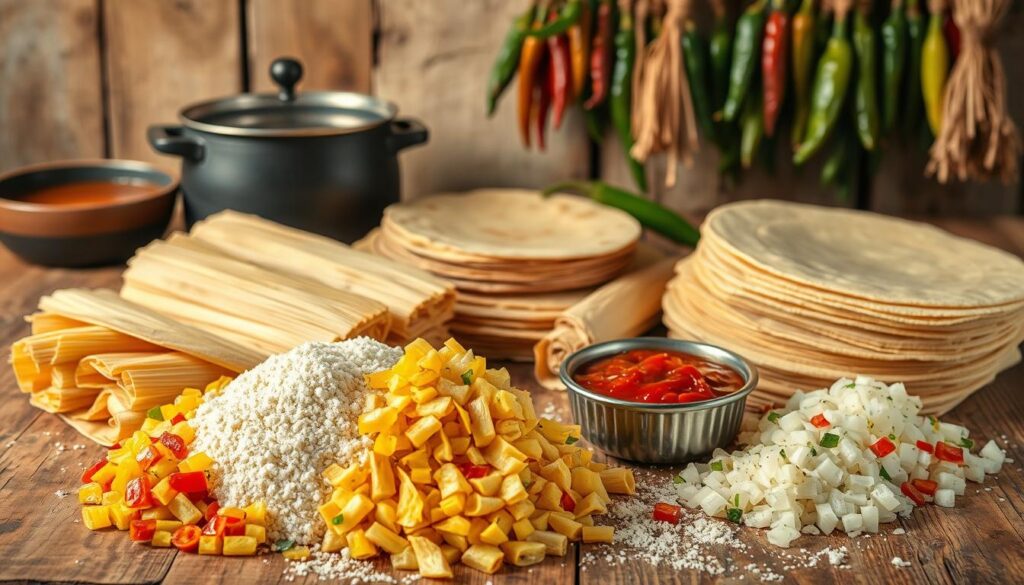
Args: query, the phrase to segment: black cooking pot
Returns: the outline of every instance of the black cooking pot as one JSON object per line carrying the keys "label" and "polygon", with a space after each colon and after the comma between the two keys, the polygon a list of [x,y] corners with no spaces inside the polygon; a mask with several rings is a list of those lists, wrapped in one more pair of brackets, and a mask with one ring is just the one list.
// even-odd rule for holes
{"label": "black cooking pot", "polygon": [[153,126],[148,129],[148,141],[158,152],[183,157],[181,183],[188,226],[220,210],[231,209],[249,213],[352,243],[378,225],[385,207],[400,200],[398,151],[427,141],[429,131],[417,120],[396,118],[397,108],[391,103],[366,95],[346,92],[304,92],[297,96],[294,89],[304,71],[299,61],[283,58],[274,61],[269,72],[280,90],[278,94],[246,94],[198,103],[181,110],[179,126]]}

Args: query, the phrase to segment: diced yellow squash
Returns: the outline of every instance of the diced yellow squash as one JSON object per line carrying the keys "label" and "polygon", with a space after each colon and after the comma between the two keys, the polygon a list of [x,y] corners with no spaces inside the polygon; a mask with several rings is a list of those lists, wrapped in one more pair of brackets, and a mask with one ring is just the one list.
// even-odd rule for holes
{"label": "diced yellow squash", "polygon": [[201,535],[198,547],[198,553],[201,555],[221,555],[223,548],[223,538],[215,535]]}
{"label": "diced yellow squash", "polygon": [[111,490],[107,492],[103,493],[100,504],[104,505],[113,505],[122,502],[123,500],[121,492]]}
{"label": "diced yellow squash", "polygon": [[501,549],[495,546],[483,544],[474,544],[467,549],[463,554],[461,558],[461,562],[469,567],[488,574],[493,574],[500,568],[504,558],[504,554]]}
{"label": "diced yellow squash", "polygon": [[172,533],[183,525],[179,520],[157,519],[156,524],[156,530],[161,531],[166,531]]}
{"label": "diced yellow squash", "polygon": [[501,547],[504,553],[506,562],[515,566],[524,567],[537,564],[543,561],[546,555],[546,546],[542,543],[538,542],[518,541],[512,541],[503,544]]}
{"label": "diced yellow squash", "polygon": [[586,543],[609,543],[613,542],[614,530],[613,526],[584,526],[582,530],[582,540]]}
{"label": "diced yellow squash", "polygon": [[496,433],[493,423],[486,398],[480,395],[476,398],[469,402],[467,409],[470,420],[470,431],[473,437],[475,445],[479,447],[486,447],[496,437]]}
{"label": "diced yellow squash", "polygon": [[[256,554],[257,543],[256,538],[249,536],[225,536],[223,539],[222,554],[225,556],[250,556]],[[288,551],[285,551],[285,555],[292,550],[297,548],[302,549],[306,549],[306,556],[308,556],[308,548],[304,547],[294,547]]]}
{"label": "diced yellow squash", "polygon": [[487,544],[494,545],[496,546],[508,541],[507,535],[496,522],[492,522],[487,528],[480,533],[480,540]]}
{"label": "diced yellow squash", "polygon": [[532,501],[528,500],[523,500],[507,507],[514,520],[527,519],[534,513],[535,507]]}
{"label": "diced yellow squash", "polygon": [[392,465],[387,457],[376,454],[370,455],[371,481],[371,497],[375,502],[394,496],[397,492]]}
{"label": "diced yellow squash", "polygon": [[236,507],[223,507],[218,509],[217,514],[221,516],[236,518],[242,520],[246,520],[246,513],[244,509]]}
{"label": "diced yellow squash", "polygon": [[168,476],[172,473],[177,472],[179,463],[173,456],[165,456],[148,468],[146,472],[155,480],[154,483]]}
{"label": "diced yellow squash", "polygon": [[152,519],[155,520],[171,520],[175,517],[166,506],[158,506],[147,509],[141,511],[141,519],[146,520]]}
{"label": "diced yellow squash", "polygon": [[131,521],[139,517],[139,510],[131,509],[122,502],[116,504],[112,504],[109,509],[111,519],[118,530],[128,530],[130,526]]}
{"label": "diced yellow squash", "polygon": [[549,518],[549,525],[554,531],[564,535],[570,540],[575,541],[580,539],[582,532],[583,525],[575,520],[570,519],[558,514],[552,514]]}
{"label": "diced yellow squash", "polygon": [[212,467],[213,461],[205,452],[198,452],[191,455],[179,464],[179,470],[182,472],[186,472],[207,471]]}
{"label": "diced yellow squash", "polygon": [[358,422],[358,429],[360,434],[365,435],[369,435],[375,433],[384,432],[396,423],[398,418],[399,410],[393,407],[389,406],[377,409],[360,415]]}
{"label": "diced yellow squash", "polygon": [[524,540],[536,530],[529,518],[522,518],[522,519],[515,521],[512,527],[517,540]]}
{"label": "diced yellow squash", "polygon": [[[340,551],[348,545],[345,537],[332,530],[327,530],[322,541],[320,550],[324,552],[336,552]],[[248,533],[247,536],[251,536]]]}
{"label": "diced yellow squash", "polygon": [[425,504],[422,496],[415,486],[411,479],[402,469],[398,470],[400,480],[399,499],[397,504],[398,516],[396,522],[403,527],[410,528],[416,526],[422,521]]}
{"label": "diced yellow squash", "polygon": [[601,498],[600,494],[596,492],[592,492],[576,503],[576,506],[573,512],[578,517],[594,514],[603,514],[607,513],[607,506]]}
{"label": "diced yellow squash", "polygon": [[469,520],[462,516],[453,516],[433,525],[435,529],[442,532],[464,536],[468,536],[471,524]]}
{"label": "diced yellow squash", "polygon": [[486,496],[495,496],[499,493],[503,479],[502,475],[495,470],[482,477],[474,478],[469,481],[475,491],[481,495]]}
{"label": "diced yellow squash", "polygon": [[483,496],[475,493],[468,496],[464,512],[466,516],[484,516],[503,508],[505,504],[503,500],[497,497],[493,497]]}
{"label": "diced yellow squash", "polygon": [[503,478],[498,494],[509,506],[528,499],[528,495],[520,477],[517,475],[509,475]]}
{"label": "diced yellow squash", "polygon": [[357,487],[365,482],[369,475],[369,471],[360,465],[354,463],[344,468],[332,463],[322,474],[333,487],[349,490],[353,490]]}
{"label": "diced yellow squash", "polygon": [[410,535],[409,541],[415,555],[419,571],[421,576],[431,578],[452,578],[453,574],[451,568],[438,545],[426,538],[420,536]]}
{"label": "diced yellow squash", "polygon": [[[264,526],[256,524],[252,524],[247,522],[245,526],[245,536],[249,536],[255,538],[258,544],[262,544],[266,542],[266,530]],[[331,530],[326,532],[332,532]]]}
{"label": "diced yellow squash", "polygon": [[467,496],[463,493],[457,493],[442,499],[438,505],[445,516],[454,516],[459,514],[464,510]]}
{"label": "diced yellow squash", "polygon": [[117,466],[109,461],[106,464],[93,474],[92,481],[101,485],[111,481],[115,478],[117,470]]}
{"label": "diced yellow squash", "polygon": [[154,534],[150,544],[154,547],[163,548],[167,548],[171,546],[172,531],[160,530],[158,529]]}
{"label": "diced yellow squash", "polygon": [[[350,550],[354,548],[352,537],[352,533],[359,532],[361,536],[373,544],[391,554],[397,554],[409,546],[409,542],[398,534],[377,522],[374,522],[364,533],[361,530],[350,533],[348,539]],[[357,556],[353,550],[352,555],[355,558],[362,558]],[[374,547],[373,554],[368,556],[374,556],[377,552]]]}
{"label": "diced yellow squash", "polygon": [[416,557],[412,547],[410,546],[398,553],[391,555],[391,561],[393,569],[398,570],[417,570],[418,566]]}
{"label": "diced yellow squash", "polygon": [[375,557],[378,553],[378,548],[367,537],[363,529],[356,529],[346,534],[346,539],[348,546],[350,556],[355,559],[365,559]]}
{"label": "diced yellow squash", "polygon": [[399,436],[391,434],[379,433],[375,439],[373,449],[374,453],[385,457],[393,455],[397,449]]}
{"label": "diced yellow squash", "polygon": [[326,524],[331,530],[343,535],[343,531],[339,528],[343,520],[341,508],[333,499],[319,506],[318,511]]}
{"label": "diced yellow squash", "polygon": [[203,519],[203,514],[184,494],[178,493],[167,506],[173,515],[184,524],[189,525],[196,524]]}
{"label": "diced yellow squash", "polygon": [[569,539],[564,535],[557,532],[553,532],[544,530],[537,530],[527,537],[527,541],[541,543],[545,545],[547,555],[564,557],[567,551]]}
{"label": "diced yellow squash", "polygon": [[266,520],[266,504],[262,501],[258,501],[242,508],[245,514],[244,518],[247,524],[255,524],[261,526],[265,526]]}
{"label": "diced yellow squash", "polygon": [[83,524],[90,530],[98,530],[104,528],[110,527],[112,523],[109,506],[100,505],[98,506],[84,506],[82,509]]}
{"label": "diced yellow squash", "polygon": [[405,432],[405,435],[413,445],[417,450],[424,445],[430,437],[441,429],[442,424],[438,418],[434,416],[428,416],[417,419]]}
{"label": "diced yellow squash", "polygon": [[101,504],[103,493],[102,486],[95,482],[91,482],[82,485],[79,489],[78,494],[79,503],[95,505]]}

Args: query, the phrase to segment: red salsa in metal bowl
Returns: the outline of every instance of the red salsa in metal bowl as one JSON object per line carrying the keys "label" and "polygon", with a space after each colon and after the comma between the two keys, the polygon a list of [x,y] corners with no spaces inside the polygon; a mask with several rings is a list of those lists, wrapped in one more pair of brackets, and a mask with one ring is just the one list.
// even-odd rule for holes
{"label": "red salsa in metal bowl", "polygon": [[573,377],[576,382],[592,392],[632,402],[651,403],[688,403],[709,400],[737,391],[743,387],[744,381],[739,373],[726,366],[689,354],[666,350],[636,349],[596,360],[581,367]]}

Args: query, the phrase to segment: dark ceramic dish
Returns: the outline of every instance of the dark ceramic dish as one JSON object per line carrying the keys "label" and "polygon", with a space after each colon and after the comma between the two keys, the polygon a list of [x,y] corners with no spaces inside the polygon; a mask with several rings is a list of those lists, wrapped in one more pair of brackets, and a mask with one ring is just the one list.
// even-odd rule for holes
{"label": "dark ceramic dish", "polygon": [[[136,249],[163,235],[172,217],[178,185],[173,177],[146,163],[120,160],[79,160],[50,163],[20,168],[0,176],[0,240],[11,251],[28,262],[54,267],[85,267],[119,263],[130,257]],[[58,205],[24,201],[40,190],[79,183],[96,181],[141,184],[153,187],[144,193],[122,197],[106,202],[88,202]]]}

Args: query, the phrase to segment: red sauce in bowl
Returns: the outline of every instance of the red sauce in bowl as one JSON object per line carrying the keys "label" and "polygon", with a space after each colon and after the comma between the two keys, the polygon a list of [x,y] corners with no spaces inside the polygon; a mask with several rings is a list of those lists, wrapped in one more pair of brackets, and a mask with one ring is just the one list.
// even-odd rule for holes
{"label": "red sauce in bowl", "polygon": [[586,389],[596,393],[632,402],[651,403],[688,403],[710,400],[739,390],[745,384],[742,376],[737,372],[723,365],[689,354],[664,350],[636,349],[593,361],[585,365],[573,375],[573,379]]}
{"label": "red sauce in bowl", "polygon": [[150,182],[134,182],[94,180],[92,181],[81,181],[44,187],[25,194],[16,199],[24,202],[54,206],[68,206],[91,205],[95,206],[116,204],[129,199],[138,198],[152,193],[161,187]]}

